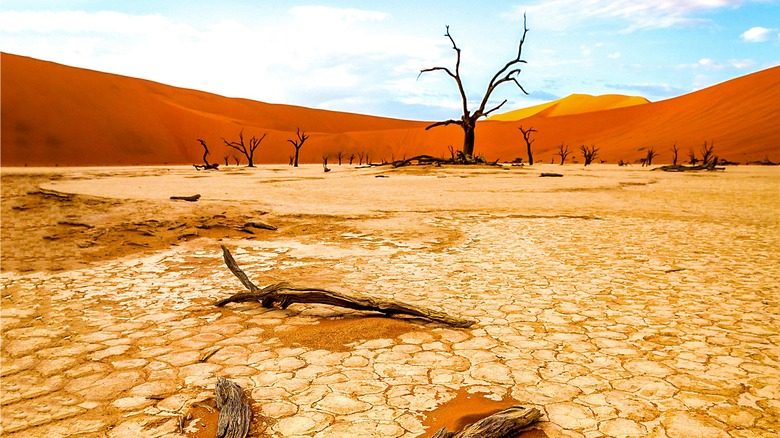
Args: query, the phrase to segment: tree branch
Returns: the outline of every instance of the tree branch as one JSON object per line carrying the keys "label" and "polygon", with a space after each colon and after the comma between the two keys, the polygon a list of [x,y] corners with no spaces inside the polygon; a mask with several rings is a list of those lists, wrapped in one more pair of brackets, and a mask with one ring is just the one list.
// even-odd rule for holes
{"label": "tree branch", "polygon": [[426,127],[425,129],[428,130],[432,128],[440,126],[444,126],[452,124],[456,124],[462,126],[464,122],[461,120],[457,120],[452,119],[444,121],[436,122]]}

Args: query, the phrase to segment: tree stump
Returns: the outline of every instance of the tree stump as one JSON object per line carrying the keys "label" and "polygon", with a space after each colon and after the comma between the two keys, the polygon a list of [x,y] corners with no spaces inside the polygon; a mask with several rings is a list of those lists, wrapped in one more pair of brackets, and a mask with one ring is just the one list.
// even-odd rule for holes
{"label": "tree stump", "polygon": [[239,385],[221,376],[216,383],[215,392],[216,407],[220,410],[216,438],[245,438],[249,431],[252,413],[248,398]]}

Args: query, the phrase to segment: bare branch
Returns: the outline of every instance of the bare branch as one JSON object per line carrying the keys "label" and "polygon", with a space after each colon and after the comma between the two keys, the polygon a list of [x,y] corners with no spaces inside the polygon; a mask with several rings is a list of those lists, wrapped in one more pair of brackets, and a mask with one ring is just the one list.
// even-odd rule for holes
{"label": "bare branch", "polygon": [[434,123],[426,127],[425,129],[428,130],[435,127],[440,126],[444,126],[452,124],[463,125],[463,121],[461,120],[457,120],[452,119],[448,120]]}

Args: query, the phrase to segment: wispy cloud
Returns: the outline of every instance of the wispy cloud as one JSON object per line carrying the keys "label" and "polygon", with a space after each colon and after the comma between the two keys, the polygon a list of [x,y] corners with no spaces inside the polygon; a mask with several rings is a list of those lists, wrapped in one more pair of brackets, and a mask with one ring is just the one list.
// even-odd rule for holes
{"label": "wispy cloud", "polygon": [[681,94],[686,91],[666,83],[638,83],[636,84],[606,84],[607,87],[619,90],[637,92],[644,96],[654,98],[665,98]]}
{"label": "wispy cloud", "polygon": [[657,28],[700,26],[710,24],[710,20],[696,14],[724,8],[736,8],[745,3],[758,0],[678,0],[674,1],[640,0],[553,0],[551,1],[540,1],[530,6],[517,7],[515,13],[521,16],[523,12],[539,17],[539,25],[549,28],[564,29],[595,20],[613,20],[625,23],[620,27],[625,33],[642,29]]}
{"label": "wispy cloud", "polygon": [[761,27],[752,27],[740,35],[743,41],[754,43],[765,42],[770,40],[778,29],[773,29]]}

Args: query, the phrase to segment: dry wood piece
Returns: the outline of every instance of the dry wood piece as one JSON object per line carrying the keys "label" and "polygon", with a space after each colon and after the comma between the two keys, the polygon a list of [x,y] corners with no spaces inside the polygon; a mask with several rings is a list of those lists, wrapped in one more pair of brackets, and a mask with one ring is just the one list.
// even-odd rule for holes
{"label": "dry wood piece", "polygon": [[277,227],[274,226],[263,222],[256,221],[252,221],[244,224],[244,228],[253,228],[271,230],[277,230]]}
{"label": "dry wood piece", "polygon": [[52,190],[40,188],[38,191],[28,192],[28,194],[34,194],[38,195],[54,197],[65,200],[69,200],[75,195]]}
{"label": "dry wood piece", "polygon": [[216,405],[220,412],[219,415],[216,438],[244,438],[248,435],[252,413],[248,398],[239,385],[221,376],[216,383],[215,394]]}
{"label": "dry wood piece", "polygon": [[227,266],[249,291],[237,294],[219,301],[215,304],[220,307],[230,303],[238,302],[257,301],[264,307],[269,308],[275,305],[283,309],[294,303],[311,303],[332,305],[357,310],[364,310],[380,312],[389,315],[396,315],[401,314],[419,317],[461,328],[472,326],[475,321],[452,316],[445,313],[396,301],[358,295],[354,296],[328,290],[316,288],[294,286],[285,282],[281,282],[260,288],[254,284],[237,264],[228,249],[222,244],[223,257]]}
{"label": "dry wood piece", "polygon": [[171,196],[170,199],[175,200],[181,200],[191,202],[195,202],[199,200],[201,196],[200,194],[195,194],[197,195],[187,196]]}
{"label": "dry wood piece", "polygon": [[557,173],[552,173],[544,172],[540,174],[540,177],[563,177],[563,174]]}
{"label": "dry wood piece", "polygon": [[432,438],[513,438],[519,434],[522,429],[541,418],[542,414],[538,409],[519,406],[513,406],[499,412],[484,418],[466,427],[458,432],[448,432],[445,427],[437,431]]}
{"label": "dry wood piece", "polygon": [[82,227],[90,229],[95,227],[93,226],[85,223],[66,221],[60,221],[56,223],[59,225],[64,225],[78,227]]}

